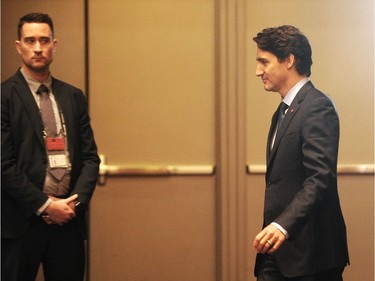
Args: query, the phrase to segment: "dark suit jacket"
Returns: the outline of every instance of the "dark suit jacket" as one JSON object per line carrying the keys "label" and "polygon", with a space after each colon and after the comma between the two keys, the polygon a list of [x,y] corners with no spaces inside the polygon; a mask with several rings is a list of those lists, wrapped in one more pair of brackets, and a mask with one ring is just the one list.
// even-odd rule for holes
{"label": "dark suit jacket", "polygon": [[[23,235],[35,217],[35,212],[46,202],[47,197],[42,191],[46,174],[47,156],[42,132],[43,126],[38,107],[26,81],[19,70],[17,73],[1,85],[1,173],[2,177],[1,194],[1,224],[2,238],[16,239]],[[65,119],[70,159],[72,165],[70,191],[68,195],[78,194],[83,206],[88,206],[96,185],[100,163],[87,110],[87,103],[82,91],[68,84],[53,78],[52,82],[53,92]],[[85,212],[78,214],[73,221],[77,224],[86,238],[86,225]]]}
{"label": "dark suit jacket", "polygon": [[[308,82],[299,91],[292,103],[277,134],[272,151],[269,150],[270,144],[277,120],[277,113],[273,117],[267,147],[267,165],[264,216],[264,227],[275,221],[285,228],[290,236],[274,255],[283,275],[287,277],[303,276],[325,271],[334,268],[343,267],[349,262],[346,233],[346,228],[340,205],[337,187],[337,160],[339,140],[339,120],[334,105],[330,99],[314,87],[312,83]],[[259,264],[257,263],[255,269],[256,273]]]}

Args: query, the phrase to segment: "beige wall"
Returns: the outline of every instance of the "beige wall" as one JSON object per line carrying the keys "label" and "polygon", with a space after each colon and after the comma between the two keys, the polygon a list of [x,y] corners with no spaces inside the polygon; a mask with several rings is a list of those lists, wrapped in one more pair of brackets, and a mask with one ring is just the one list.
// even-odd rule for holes
{"label": "beige wall", "polygon": [[[214,85],[214,6],[211,0],[197,0],[187,2],[183,0],[143,1],[100,1],[91,0],[89,4],[90,42],[90,78],[89,83],[91,91],[93,122],[99,126],[101,131],[97,136],[97,141],[102,153],[110,157],[112,163],[133,164],[213,164],[215,160],[214,133],[215,128]],[[113,133],[111,126],[108,126],[108,108],[105,104],[104,97],[112,101],[111,105],[112,122],[119,122],[124,130],[116,133],[118,141],[112,141]],[[111,154],[110,150],[124,152]],[[105,145],[112,142],[110,147]]]}

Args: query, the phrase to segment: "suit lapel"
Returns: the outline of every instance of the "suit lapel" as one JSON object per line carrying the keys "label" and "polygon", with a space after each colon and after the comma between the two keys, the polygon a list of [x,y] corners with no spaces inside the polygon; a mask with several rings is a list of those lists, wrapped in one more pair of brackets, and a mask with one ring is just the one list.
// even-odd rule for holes
{"label": "suit lapel", "polygon": [[[300,90],[297,94],[289,108],[277,133],[275,139],[273,147],[270,152],[268,148],[269,153],[269,157],[267,157],[268,161],[267,162],[267,170],[268,170],[277,151],[281,140],[287,131],[290,124],[294,117],[297,113],[307,93],[313,86],[311,82],[307,82]],[[273,128],[271,128],[269,135],[268,142],[272,141],[272,135],[276,124],[273,124]],[[276,118],[274,114],[273,120]]]}
{"label": "suit lapel", "polygon": [[33,128],[37,138],[43,147],[44,146],[43,133],[42,133],[44,129],[38,106],[32,93],[28,85],[21,72],[18,71],[15,78],[14,83],[14,87],[18,95],[24,106],[26,114],[28,115]]}
{"label": "suit lapel", "polygon": [[277,124],[278,114],[278,108],[273,115],[271,125],[268,136],[267,141],[267,154],[266,152],[267,165],[270,161],[271,147],[273,137],[273,133],[275,130]]}
{"label": "suit lapel", "polygon": [[52,83],[53,93],[57,102],[60,111],[62,115],[66,131],[68,146],[70,156],[71,160],[73,156],[73,147],[74,149],[73,140],[74,129],[73,126],[74,122],[73,121],[73,109],[71,101],[70,94],[65,93],[66,90],[63,84],[56,79],[52,78]]}

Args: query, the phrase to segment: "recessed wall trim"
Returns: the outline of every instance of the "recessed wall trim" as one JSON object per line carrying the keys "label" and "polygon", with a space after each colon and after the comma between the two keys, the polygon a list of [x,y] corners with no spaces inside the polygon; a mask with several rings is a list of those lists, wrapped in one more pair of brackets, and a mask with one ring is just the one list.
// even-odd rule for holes
{"label": "recessed wall trim", "polygon": [[[339,164],[337,168],[338,170],[338,174],[347,175],[373,175],[374,173],[374,164]],[[246,169],[248,174],[265,174],[266,172],[266,165],[254,164],[249,164]]]}

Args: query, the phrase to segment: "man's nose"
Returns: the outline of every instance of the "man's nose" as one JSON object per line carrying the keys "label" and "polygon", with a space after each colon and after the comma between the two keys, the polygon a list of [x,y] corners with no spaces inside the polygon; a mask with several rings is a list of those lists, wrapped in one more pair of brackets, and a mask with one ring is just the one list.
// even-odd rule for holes
{"label": "man's nose", "polygon": [[42,50],[41,45],[39,41],[36,41],[34,47],[35,45],[34,51],[37,52],[41,52]]}
{"label": "man's nose", "polygon": [[255,73],[256,76],[260,76],[263,75],[264,72],[261,66],[259,65],[257,65]]}

